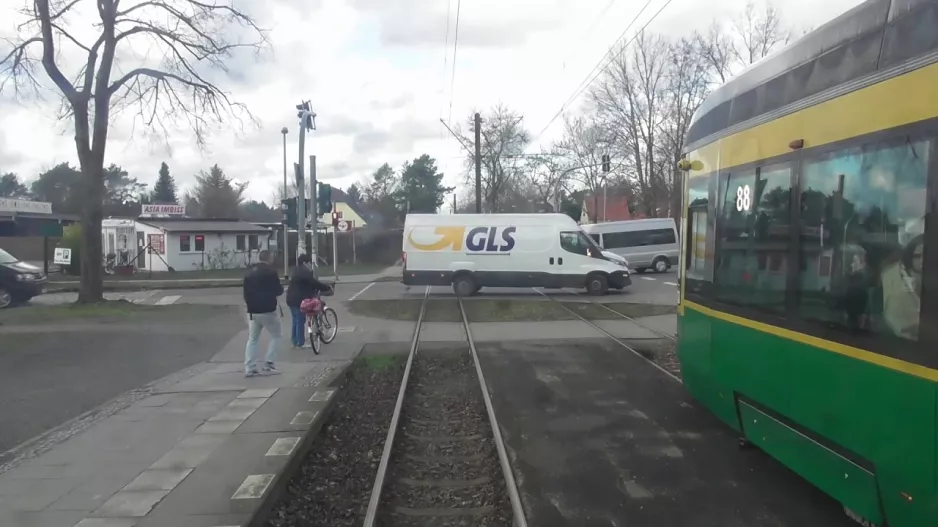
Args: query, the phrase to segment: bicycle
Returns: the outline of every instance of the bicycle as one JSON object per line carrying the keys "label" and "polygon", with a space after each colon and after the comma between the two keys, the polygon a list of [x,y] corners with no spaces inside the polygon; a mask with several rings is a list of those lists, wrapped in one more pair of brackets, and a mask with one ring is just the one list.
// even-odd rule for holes
{"label": "bicycle", "polygon": [[315,297],[305,299],[301,305],[301,309],[306,316],[306,330],[313,352],[318,355],[321,349],[321,344],[330,344],[336,338],[338,330],[337,314],[334,309],[327,306],[321,296],[331,296],[334,292],[334,288],[329,291],[319,294]]}

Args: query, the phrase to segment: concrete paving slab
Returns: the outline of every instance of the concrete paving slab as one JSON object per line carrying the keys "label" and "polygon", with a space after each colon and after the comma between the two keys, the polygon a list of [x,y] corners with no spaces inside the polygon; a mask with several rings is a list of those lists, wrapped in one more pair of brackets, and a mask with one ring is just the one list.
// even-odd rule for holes
{"label": "concrete paving slab", "polygon": [[171,490],[177,486],[182,480],[192,472],[193,468],[187,468],[183,469],[154,469],[145,471],[123,488],[129,491],[154,490]]}
{"label": "concrete paving slab", "polygon": [[29,480],[17,488],[16,492],[9,492],[0,497],[0,511],[31,511],[36,512],[41,511],[82,483],[82,478],[61,478],[59,479],[41,479]]}
{"label": "concrete paving slab", "polygon": [[140,519],[137,518],[85,518],[73,527],[134,527]]}
{"label": "concrete paving slab", "polygon": [[[428,342],[466,342],[466,334],[462,323],[454,322],[426,322],[421,325],[421,331],[420,340]],[[413,330],[413,323],[411,323],[411,333]]]}
{"label": "concrete paving slab", "polygon": [[319,410],[324,406],[324,402],[310,402],[309,400],[317,390],[312,386],[311,388],[281,388],[264,404],[264,411],[258,412],[247,419],[237,430],[237,434],[267,432],[304,432],[309,428],[312,421],[297,417],[300,412],[310,412]]}
{"label": "concrete paving slab", "polygon": [[528,525],[644,525],[652,526],[717,525],[724,527],[745,527],[757,525],[799,526],[804,525],[851,526],[840,505],[758,450],[740,451],[732,431],[699,406],[686,393],[682,386],[636,355],[625,353],[609,338],[565,341],[485,342],[477,348],[522,497]]}
{"label": "concrete paving slab", "polygon": [[34,512],[16,511],[0,509],[0,525],[4,526],[23,527],[73,527],[83,518],[83,513],[75,511],[48,511]]}
{"label": "concrete paving slab", "polygon": [[[618,338],[637,339],[644,339],[663,338],[653,331],[627,319],[616,319],[614,320],[593,320],[592,323]],[[599,333],[594,330],[593,337],[597,337]]]}
{"label": "concrete paving slab", "polygon": [[[249,476],[275,475],[281,472],[287,461],[286,456],[264,456],[277,439],[288,436],[282,433],[236,433],[204,463],[185,478],[153,511],[153,518],[163,517],[164,521],[161,525],[178,525],[173,519],[193,515],[216,514],[251,514],[259,505],[261,495],[248,499],[231,499]],[[263,489],[268,490],[269,480]]]}
{"label": "concrete paving slab", "polygon": [[636,320],[649,327],[671,336],[676,336],[677,332],[677,314],[670,314],[668,315],[657,315],[637,318]]}
{"label": "concrete paving slab", "polygon": [[598,334],[596,330],[584,322],[577,320],[566,320],[562,321],[528,322],[499,322],[471,323],[470,328],[475,342],[517,340],[546,339],[595,338]]}
{"label": "concrete paving slab", "polygon": [[170,492],[165,490],[131,491],[124,491],[118,492],[92,513],[92,517],[141,517],[146,515]]}
{"label": "concrete paving slab", "polygon": [[164,392],[234,391],[239,392],[247,389],[274,388],[295,383],[315,368],[322,368],[318,363],[298,363],[278,362],[277,366],[282,375],[264,375],[248,378],[244,377],[243,368],[240,364],[226,363],[221,363],[214,369],[208,372],[200,373],[161,391]]}
{"label": "concrete paving slab", "polygon": [[141,471],[136,467],[131,468],[122,472],[113,472],[96,475],[90,478],[82,478],[82,483],[46,508],[52,510],[62,510],[81,511],[88,513],[96,509],[131,482]]}

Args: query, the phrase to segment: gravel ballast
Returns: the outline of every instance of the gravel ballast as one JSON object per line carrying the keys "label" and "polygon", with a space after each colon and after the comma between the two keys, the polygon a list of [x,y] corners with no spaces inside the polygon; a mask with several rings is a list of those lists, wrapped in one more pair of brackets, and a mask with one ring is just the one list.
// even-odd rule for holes
{"label": "gravel ballast", "polygon": [[511,526],[511,509],[487,414],[469,350],[465,348],[418,353],[414,361],[401,415],[401,423],[397,435],[382,496],[382,502],[376,524],[382,526]]}
{"label": "gravel ballast", "polygon": [[269,519],[264,525],[268,527],[310,527],[314,526],[347,527],[362,525],[383,450],[406,360],[406,355],[363,357],[347,373],[346,383],[328,421],[323,426],[297,472],[293,474],[281,499],[273,506]]}

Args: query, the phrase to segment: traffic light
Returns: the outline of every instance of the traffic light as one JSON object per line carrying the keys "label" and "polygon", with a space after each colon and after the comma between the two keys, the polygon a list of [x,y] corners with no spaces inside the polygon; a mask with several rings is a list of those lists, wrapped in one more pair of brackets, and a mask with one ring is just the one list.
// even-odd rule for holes
{"label": "traffic light", "polygon": [[332,214],[332,223],[333,227],[337,227],[338,224],[340,219],[338,212],[339,211],[333,211]]}
{"label": "traffic light", "polygon": [[319,214],[324,214],[332,211],[332,188],[330,184],[319,183],[319,187],[317,195],[317,209]]}
{"label": "traffic light", "polygon": [[610,171],[611,169],[611,163],[610,156],[607,154],[603,154],[602,157],[602,172],[606,173]]}
{"label": "traffic light", "polygon": [[297,198],[293,198],[283,199],[281,202],[282,214],[283,212],[282,223],[291,228],[297,228]]}

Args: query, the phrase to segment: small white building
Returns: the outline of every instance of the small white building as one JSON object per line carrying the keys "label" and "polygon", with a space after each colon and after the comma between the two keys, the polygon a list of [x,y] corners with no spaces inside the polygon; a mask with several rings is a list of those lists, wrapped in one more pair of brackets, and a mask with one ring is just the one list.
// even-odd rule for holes
{"label": "small white building", "polygon": [[102,223],[104,257],[111,253],[116,255],[117,265],[133,264],[139,270],[166,271],[171,267],[176,271],[241,268],[257,263],[259,251],[270,248],[275,232],[271,229],[238,220],[186,218],[182,217],[163,217],[165,218],[105,219]]}

